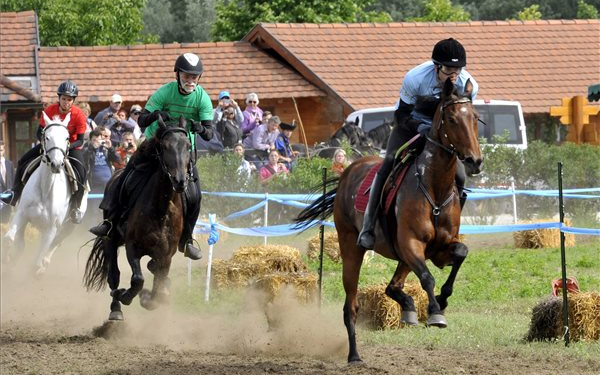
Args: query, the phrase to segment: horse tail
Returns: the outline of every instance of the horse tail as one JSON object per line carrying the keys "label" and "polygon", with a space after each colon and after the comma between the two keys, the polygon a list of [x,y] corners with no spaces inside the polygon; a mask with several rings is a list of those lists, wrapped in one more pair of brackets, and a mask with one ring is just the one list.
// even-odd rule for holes
{"label": "horse tail", "polygon": [[105,238],[97,237],[94,242],[90,255],[87,261],[83,279],[83,283],[88,291],[93,290],[100,291],[106,287],[109,270],[109,263],[110,259],[106,255],[105,247],[107,246]]}
{"label": "horse tail", "polygon": [[[333,214],[333,210],[334,200],[336,195],[338,182],[339,182],[339,177],[335,177],[326,181],[325,184],[326,193],[322,195],[312,203],[300,212],[294,220],[295,224],[292,228],[305,230],[318,224],[318,221]],[[322,185],[319,189],[323,189]]]}

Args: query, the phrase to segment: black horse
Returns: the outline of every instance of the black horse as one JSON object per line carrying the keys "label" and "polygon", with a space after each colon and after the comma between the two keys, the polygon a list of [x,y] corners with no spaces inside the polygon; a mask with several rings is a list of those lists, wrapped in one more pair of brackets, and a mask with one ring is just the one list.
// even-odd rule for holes
{"label": "black horse", "polygon": [[[112,301],[109,320],[123,320],[121,304],[129,305],[135,296],[140,294],[140,302],[143,307],[151,310],[168,301],[169,291],[169,273],[172,257],[177,251],[184,224],[182,196],[190,178],[191,143],[186,130],[186,121],[182,117],[174,124],[168,126],[159,118],[159,128],[155,137],[144,142],[137,152],[145,153],[145,159],[152,160],[150,168],[153,172],[145,184],[141,187],[134,203],[126,218],[127,223],[123,231],[113,230],[110,237],[99,237],[95,240],[92,251],[87,261],[84,277],[84,285],[89,289],[102,290],[107,282],[111,290]],[[132,270],[131,285],[129,289],[119,289],[120,273],[118,266],[118,248],[125,244],[127,257]],[[153,290],[143,289],[144,281],[140,260],[145,255],[152,257],[147,267],[154,275]],[[119,175],[115,174],[109,183],[113,183]]]}
{"label": "black horse", "polygon": [[393,126],[393,122],[386,119],[382,124],[372,129],[365,134],[371,146],[380,149],[385,149],[387,146],[387,142],[392,130]]}

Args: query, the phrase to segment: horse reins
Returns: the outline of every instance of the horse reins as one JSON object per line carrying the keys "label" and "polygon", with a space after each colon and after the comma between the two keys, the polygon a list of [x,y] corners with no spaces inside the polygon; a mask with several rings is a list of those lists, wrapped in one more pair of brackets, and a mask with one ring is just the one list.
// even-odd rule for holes
{"label": "horse reins", "polygon": [[[447,106],[458,104],[470,103],[473,101],[469,98],[465,97],[456,100],[448,102],[441,106],[440,113],[440,121],[438,126],[438,130],[442,130],[444,138],[448,139],[447,132],[443,131],[442,126],[444,123],[444,111]],[[450,141],[450,146],[448,147],[444,145],[436,140],[432,139],[429,135],[426,136],[426,140],[441,148],[445,151],[452,155],[456,155],[460,160],[464,159],[456,150],[455,146]]]}

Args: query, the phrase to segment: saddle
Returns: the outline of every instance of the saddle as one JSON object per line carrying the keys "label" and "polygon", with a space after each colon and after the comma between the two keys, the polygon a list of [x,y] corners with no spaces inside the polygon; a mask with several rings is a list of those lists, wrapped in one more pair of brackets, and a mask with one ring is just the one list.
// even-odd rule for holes
{"label": "saddle", "polygon": [[[74,193],[79,189],[78,178],[83,176],[78,176],[76,170],[72,166],[70,157],[65,159],[65,170],[66,174],[71,186],[71,192]],[[21,180],[24,186],[25,185],[33,173],[39,166],[44,155],[39,155],[30,162],[25,169]],[[88,181],[86,181],[84,188],[88,191],[90,190]],[[78,162],[75,158],[74,161]]]}
{"label": "saddle", "polygon": [[[392,171],[385,182],[380,200],[380,204],[384,209],[384,214],[388,213],[391,207],[397,192],[402,183],[408,169],[412,164],[418,154],[414,142],[419,136],[417,135],[400,148],[396,154]],[[382,166],[383,162],[379,162],[371,168],[361,183],[355,201],[355,209],[359,212],[364,213],[371,193],[370,188],[375,175]]]}

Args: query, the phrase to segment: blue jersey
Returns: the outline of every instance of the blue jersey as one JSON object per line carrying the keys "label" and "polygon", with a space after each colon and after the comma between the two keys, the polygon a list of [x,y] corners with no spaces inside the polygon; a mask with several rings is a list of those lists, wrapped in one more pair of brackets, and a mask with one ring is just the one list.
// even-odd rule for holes
{"label": "blue jersey", "polygon": [[[440,98],[443,83],[438,80],[434,63],[430,60],[413,68],[405,75],[400,92],[400,99],[404,102],[411,105],[415,105],[416,101],[419,96]],[[466,70],[462,69],[455,84],[459,94],[464,93],[465,83],[470,79],[473,86],[472,97],[474,101],[478,92],[478,84]],[[419,113],[413,110],[411,117],[431,125],[432,118]],[[400,105],[398,101],[396,108]]]}

